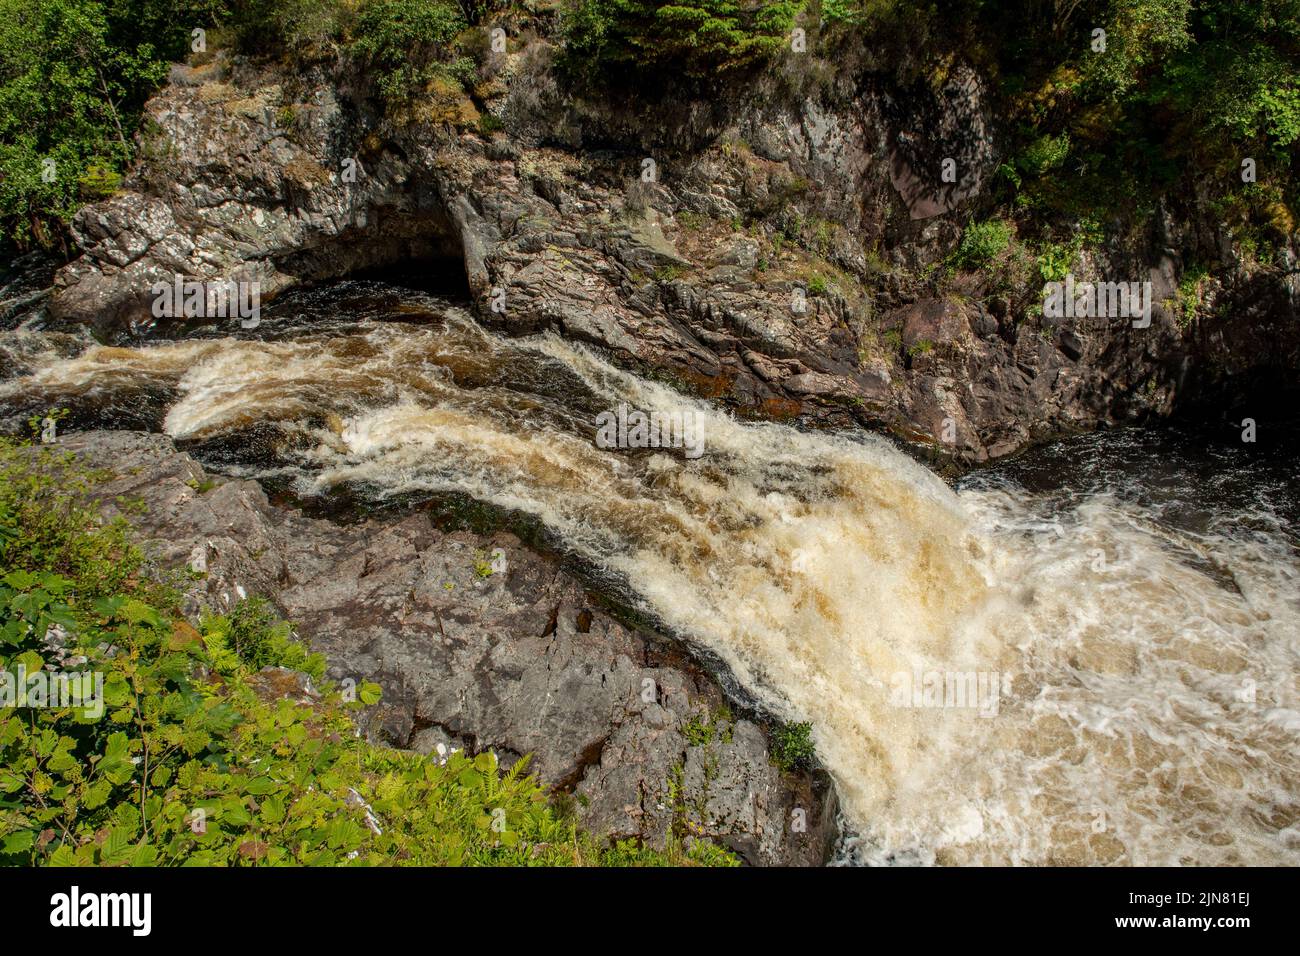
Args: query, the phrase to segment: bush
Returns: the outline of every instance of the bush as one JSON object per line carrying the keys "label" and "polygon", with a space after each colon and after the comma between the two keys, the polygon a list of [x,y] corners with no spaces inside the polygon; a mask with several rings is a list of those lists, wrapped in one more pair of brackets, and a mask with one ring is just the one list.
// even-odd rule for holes
{"label": "bush", "polygon": [[599,71],[608,77],[612,67],[671,67],[698,79],[759,64],[786,45],[795,18],[804,6],[801,0],[784,0],[754,5],[725,0],[574,0],[564,17],[566,61],[572,71],[589,76]]}
{"label": "bush", "polygon": [[996,219],[968,225],[962,236],[960,243],[952,258],[953,265],[958,269],[973,270],[983,268],[1008,249],[1012,240],[1013,230],[1011,224],[1003,220]]}
{"label": "bush", "polygon": [[355,5],[347,0],[230,0],[219,21],[231,32],[239,48],[247,53],[304,56],[332,43],[339,37],[349,22]]}
{"label": "bush", "polygon": [[132,140],[144,102],[166,75],[168,60],[188,53],[191,28],[210,25],[218,8],[215,0],[0,0],[0,243],[23,247],[58,244],[69,220],[83,201],[112,193],[133,153]]}
{"label": "bush", "polygon": [[241,665],[256,671],[266,667],[282,667],[302,672],[318,680],[324,675],[325,661],[320,654],[309,654],[303,645],[295,640],[289,623],[281,620],[268,601],[258,595],[239,601],[228,615],[209,615],[202,619],[204,640],[210,656],[227,664],[226,669],[238,669]]}
{"label": "bush", "polygon": [[816,753],[811,737],[812,723],[804,722],[780,725],[773,730],[771,736],[773,761],[780,770],[787,771],[812,768]]}
{"label": "bush", "polygon": [[350,53],[374,71],[381,95],[391,103],[405,102],[424,90],[436,77],[448,75],[449,44],[468,25],[459,8],[445,0],[369,0],[360,9],[355,28],[355,38],[349,47]]}

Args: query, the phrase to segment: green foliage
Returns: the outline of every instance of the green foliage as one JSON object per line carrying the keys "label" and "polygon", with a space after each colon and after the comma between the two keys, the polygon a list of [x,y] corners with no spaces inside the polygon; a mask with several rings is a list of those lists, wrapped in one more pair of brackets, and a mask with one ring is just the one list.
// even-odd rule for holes
{"label": "green foliage", "polygon": [[369,0],[360,8],[355,29],[356,35],[349,48],[350,53],[373,71],[381,95],[391,103],[405,102],[426,88],[436,77],[447,75],[449,44],[468,25],[459,8],[451,3],[426,0]]}
{"label": "green foliage", "polygon": [[1031,142],[1017,159],[1016,166],[1028,176],[1041,176],[1059,168],[1063,165],[1070,149],[1070,140],[1068,135],[1053,136],[1044,135]]}
{"label": "green foliage", "polygon": [[[977,50],[989,73],[999,78],[1008,118],[1021,121],[1013,148],[1020,205],[1047,214],[1097,212],[1140,219],[1154,211],[1156,197],[1175,187],[1186,174],[1215,175],[1249,155],[1271,166],[1275,177],[1285,178],[1294,165],[1300,138],[1300,0],[1263,0],[1244,4],[1226,0],[1104,0],[1068,6],[1017,0],[997,4],[961,0],[951,19],[965,21],[963,43]],[[1092,32],[1105,29],[1104,50]]]}
{"label": "green foliage", "polygon": [[1209,276],[1207,270],[1198,264],[1190,264],[1180,279],[1176,291],[1175,304],[1180,328],[1185,329],[1191,325],[1202,302],[1202,288]]}
{"label": "green foliage", "polygon": [[144,101],[167,73],[167,62],[187,51],[190,28],[211,23],[217,5],[210,0],[0,0],[0,229],[0,243],[12,243],[23,249],[36,243],[52,245],[59,241],[68,221],[83,201],[105,197],[115,190],[133,150],[131,142]]}
{"label": "green foliage", "polygon": [[1085,219],[1078,222],[1069,242],[1046,242],[1039,249],[1035,259],[1039,274],[1044,283],[1062,281],[1073,268],[1084,248],[1101,242],[1103,233],[1099,225],[1093,220]]}
{"label": "green foliage", "polygon": [[508,0],[457,0],[459,8],[466,21],[473,26],[483,23],[494,13],[510,6]]}
{"label": "green foliage", "polygon": [[1071,243],[1047,243],[1040,247],[1036,259],[1036,264],[1043,283],[1063,281],[1072,269],[1077,257],[1077,251]]}
{"label": "green foliage", "polygon": [[802,723],[784,724],[775,727],[771,734],[772,758],[777,767],[784,771],[811,768],[817,755],[811,738],[812,724],[807,722]]}
{"label": "green foliage", "polygon": [[325,660],[321,654],[309,654],[304,646],[294,639],[291,625],[279,618],[269,602],[258,595],[240,601],[228,615],[207,615],[202,620],[203,639],[211,656],[229,664],[223,670],[233,670],[244,667],[256,670],[266,667],[281,667],[303,672],[319,681],[324,676]]}
{"label": "green foliage", "polygon": [[67,221],[79,205],[82,179],[90,176],[92,167],[116,171],[124,165],[130,151],[122,126],[122,102],[161,79],[163,66],[148,47],[114,48],[109,42],[109,24],[102,6],[89,0],[0,0],[0,214],[8,239],[24,245],[39,239],[51,240],[49,220]]}
{"label": "green foliage", "polygon": [[675,836],[669,835],[667,848],[662,852],[645,847],[634,840],[621,840],[600,854],[600,865],[608,867],[674,867],[686,865],[694,865],[714,867],[740,867],[740,861],[728,851],[707,840],[690,838],[685,849]]}
{"label": "green foliage", "polygon": [[566,61],[574,72],[590,75],[599,72],[607,76],[619,67],[669,67],[698,78],[757,65],[785,46],[802,0],[777,0],[771,3],[751,4],[731,0],[574,0],[565,13],[564,26]]}
{"label": "green foliage", "polygon": [[239,49],[245,52],[307,58],[330,47],[350,23],[355,4],[342,0],[227,0],[222,6],[220,22],[231,35]]}
{"label": "green foliage", "polygon": [[[503,773],[492,753],[454,754],[444,761],[372,745],[356,733],[353,712],[378,700],[375,685],[362,685],[359,702],[349,704],[333,685],[323,684],[318,697],[268,692],[259,667],[300,667],[319,678],[323,663],[300,646],[263,600],[244,601],[227,616],[203,618],[198,631],[179,617],[179,595],[145,575],[144,556],[130,544],[124,521],[102,522],[90,495],[97,480],[64,454],[0,441],[0,672],[59,670],[101,677],[101,707],[60,706],[0,708],[0,863],[12,865],[735,865],[735,857],[703,841],[659,852],[628,842],[605,848],[550,805],[548,794],[520,761]],[[45,640],[54,627],[66,635],[58,644]]]}
{"label": "green foliage", "polygon": [[731,743],[732,736],[733,718],[729,708],[724,706],[712,711],[701,711],[693,714],[680,729],[689,746],[704,746],[716,739],[724,743]]}
{"label": "green foliage", "polygon": [[976,270],[986,266],[1009,248],[1013,235],[1013,228],[1009,222],[999,219],[969,224],[963,234],[959,245],[952,258],[952,263],[955,268],[965,270]]}

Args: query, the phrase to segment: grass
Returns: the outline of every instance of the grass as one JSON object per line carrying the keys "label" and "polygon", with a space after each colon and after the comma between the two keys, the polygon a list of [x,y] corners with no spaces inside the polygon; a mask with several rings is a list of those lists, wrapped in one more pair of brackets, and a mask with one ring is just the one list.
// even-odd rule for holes
{"label": "grass", "polygon": [[681,728],[689,746],[704,746],[716,740],[725,743],[731,742],[734,720],[729,709],[725,705],[712,711],[701,711],[692,715]]}

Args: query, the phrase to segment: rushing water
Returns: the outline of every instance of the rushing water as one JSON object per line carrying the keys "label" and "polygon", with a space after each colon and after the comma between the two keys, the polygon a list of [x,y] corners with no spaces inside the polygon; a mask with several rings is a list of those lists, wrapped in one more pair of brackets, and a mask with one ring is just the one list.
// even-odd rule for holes
{"label": "rushing water", "polygon": [[[1253,460],[1247,447],[1209,452],[1168,434],[1127,432],[1073,440],[967,479],[955,490],[885,441],[862,433],[835,435],[746,422],[617,369],[595,353],[549,334],[513,341],[485,331],[450,302],[370,285],[346,284],[286,300],[266,313],[255,338],[196,328],[184,338],[110,347],[29,329],[0,334],[0,404],[15,417],[66,404],[75,423],[160,428],[205,461],[288,488],[307,501],[345,492],[377,503],[460,494],[539,521],[570,557],[659,624],[711,650],[747,690],[783,719],[812,721],[817,749],[835,778],[853,835],[840,851],[844,863],[1300,863],[1300,548],[1290,462]],[[694,461],[676,450],[605,450],[595,444],[596,416],[621,404],[665,414],[693,409],[703,423],[704,454]]]}

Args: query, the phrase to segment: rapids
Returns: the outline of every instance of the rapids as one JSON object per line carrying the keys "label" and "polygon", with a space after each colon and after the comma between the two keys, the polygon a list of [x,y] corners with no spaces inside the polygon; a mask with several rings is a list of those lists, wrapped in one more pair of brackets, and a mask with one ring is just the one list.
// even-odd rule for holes
{"label": "rapids", "polygon": [[[888,442],[872,435],[805,432],[779,424],[750,423],[617,368],[599,354],[550,334],[512,340],[482,329],[463,308],[434,297],[356,282],[275,303],[254,333],[208,327],[113,347],[27,327],[0,334],[0,409],[15,421],[57,404],[70,407],[72,425],[153,427],[220,471],[274,483],[307,503],[345,490],[375,505],[458,494],[540,522],[564,554],[661,627],[709,650],[744,688],[780,719],[811,722],[818,752],[836,782],[850,834],[839,851],[843,863],[1300,864],[1300,552],[1290,471],[1251,466],[1241,450],[1212,466],[1168,436],[1125,432],[1077,439],[949,485]],[[694,461],[675,449],[602,449],[595,440],[598,416],[623,405],[665,417],[694,411],[702,428],[703,455]]]}

